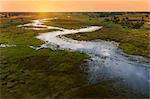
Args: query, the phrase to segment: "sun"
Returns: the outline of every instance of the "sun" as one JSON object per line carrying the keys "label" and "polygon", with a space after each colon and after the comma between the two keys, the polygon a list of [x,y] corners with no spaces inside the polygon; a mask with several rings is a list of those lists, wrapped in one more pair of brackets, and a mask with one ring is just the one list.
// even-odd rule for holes
{"label": "sun", "polygon": [[38,2],[33,4],[35,5],[35,9],[39,12],[47,12],[51,9],[53,8],[48,4],[50,3],[46,2],[42,2],[44,3]]}

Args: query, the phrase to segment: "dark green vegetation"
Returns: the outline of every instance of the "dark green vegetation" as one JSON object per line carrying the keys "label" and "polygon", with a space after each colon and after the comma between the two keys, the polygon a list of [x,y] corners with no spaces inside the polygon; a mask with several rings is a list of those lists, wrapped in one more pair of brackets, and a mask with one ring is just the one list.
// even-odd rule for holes
{"label": "dark green vegetation", "polygon": [[114,81],[105,80],[107,81],[103,81],[97,84],[89,85],[81,86],[83,87],[74,88],[64,93],[64,96],[63,94],[62,99],[67,99],[65,98],[69,99],[67,98],[71,99],[72,97],[75,98],[80,98],[78,97],[85,99],[83,98],[95,97],[90,99],[94,99],[105,98],[107,97],[108,98],[112,98],[112,97],[116,99],[124,99],[135,98],[135,95],[137,99],[141,99],[137,97],[144,97],[139,95],[141,94],[136,94],[133,92],[131,92],[127,90],[124,89],[126,88],[122,88],[117,85],[113,85],[112,82]]}
{"label": "dark green vegetation", "polygon": [[[140,29],[138,28],[144,27],[145,29],[144,24],[144,23],[149,21],[149,18],[150,16],[146,14],[140,14],[142,15],[138,14],[140,15],[127,15],[119,16],[121,15],[117,16],[110,17],[112,18],[110,19],[106,19],[108,18],[104,19],[107,21],[111,21],[115,23],[120,24],[123,26],[125,26],[129,28]],[[150,29],[150,26],[149,27]]]}
{"label": "dark green vegetation", "polygon": [[36,98],[44,98],[54,96],[58,94],[58,95],[66,90],[83,85],[85,82],[83,75],[81,75],[82,73],[79,68],[80,64],[85,60],[83,59],[89,58],[85,54],[72,52],[60,51],[54,51],[46,49],[39,50],[37,51],[24,46],[16,46],[18,47],[6,48],[1,48],[1,93],[1,98],[5,99],[8,98],[31,98],[29,99]]}

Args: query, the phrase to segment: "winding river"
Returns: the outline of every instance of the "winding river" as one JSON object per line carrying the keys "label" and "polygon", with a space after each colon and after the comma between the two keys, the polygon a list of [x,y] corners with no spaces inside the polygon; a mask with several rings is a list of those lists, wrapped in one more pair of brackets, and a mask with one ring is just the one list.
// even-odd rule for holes
{"label": "winding river", "polygon": [[63,36],[63,35],[68,34],[78,33],[85,32],[92,32],[100,29],[104,27],[100,26],[91,26],[79,29],[67,29],[56,27],[43,25],[44,22],[48,20],[52,20],[52,18],[50,19],[45,19],[33,20],[33,22],[28,24],[18,26],[18,27],[27,26],[31,26],[35,27],[31,29],[37,29],[35,30],[46,29],[58,29],[58,31],[43,33],[39,34],[36,38],[41,39],[39,40],[45,41],[45,44],[44,44],[39,47],[30,46],[30,47],[39,50],[37,49],[44,48],[50,48],[60,50],[58,49],[63,49],[73,51],[78,51],[83,52],[88,54],[91,58],[88,62],[88,66],[84,66],[80,67],[87,73],[87,78],[90,84],[91,83],[97,83],[104,80],[113,80],[115,84],[119,85],[124,86],[132,90],[137,90],[135,91],[141,93],[145,96],[148,96],[150,92],[150,68],[148,63],[142,62],[144,60],[148,61],[150,59],[146,59],[142,57],[136,56],[128,56],[122,53],[118,47],[118,43],[105,41],[100,40],[90,41],[79,41],[70,39]]}

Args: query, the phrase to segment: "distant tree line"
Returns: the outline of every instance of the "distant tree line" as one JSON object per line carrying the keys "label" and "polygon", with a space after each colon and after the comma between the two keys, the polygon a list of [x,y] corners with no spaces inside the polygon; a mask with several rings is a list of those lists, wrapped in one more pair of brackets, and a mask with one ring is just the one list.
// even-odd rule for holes
{"label": "distant tree line", "polygon": [[[98,18],[104,18],[106,22],[107,21],[110,21],[117,24],[120,24],[124,27],[133,28],[137,29],[144,25],[145,19],[146,17],[148,20],[150,12],[83,12],[82,14],[88,15],[89,17]],[[135,18],[136,19],[131,19],[130,16],[125,16],[123,15],[128,15],[128,14],[132,15],[141,14],[145,14],[145,16],[141,16],[141,17],[137,19]],[[120,16],[122,17],[124,18],[120,18]],[[90,18],[89,20],[91,20]]]}
{"label": "distant tree line", "polygon": [[[122,24],[120,25],[125,26],[129,28],[133,28],[138,29],[142,26],[144,25],[144,20],[145,22],[144,17],[143,15],[141,18],[137,19],[131,19],[128,17],[126,17],[122,18],[122,19],[117,16],[111,16],[111,19],[106,18],[105,21],[111,21],[117,24]],[[149,17],[147,14],[145,17]]]}
{"label": "distant tree line", "polygon": [[15,16],[21,16],[33,14],[37,14],[36,13],[28,12],[1,12],[0,14],[1,18],[9,18]]}

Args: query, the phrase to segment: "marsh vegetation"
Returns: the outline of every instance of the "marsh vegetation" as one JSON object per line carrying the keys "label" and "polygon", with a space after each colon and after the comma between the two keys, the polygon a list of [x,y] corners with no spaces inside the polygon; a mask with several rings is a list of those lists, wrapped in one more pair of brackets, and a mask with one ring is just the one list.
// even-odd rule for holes
{"label": "marsh vegetation", "polygon": [[[44,48],[37,50],[31,48],[28,46],[33,46],[38,47],[46,42],[35,38],[40,33],[44,34],[48,32],[53,33],[59,30],[55,29],[38,30],[30,29],[25,28],[35,28],[33,27],[17,27],[18,25],[22,25],[27,23],[31,23],[33,19],[48,18],[58,17],[53,20],[48,21],[43,24],[67,29],[78,29],[85,28],[88,26],[103,26],[103,28],[99,30],[91,32],[64,35],[65,37],[81,41],[90,41],[98,39],[109,41],[115,41],[119,43],[119,47],[126,53],[132,55],[137,55],[149,58],[149,30],[142,28],[134,29],[121,24],[109,21],[92,13],[87,14],[79,13],[57,13],[41,14],[37,16],[38,13],[28,13],[12,14],[6,15],[3,13],[5,16],[1,19],[0,26],[0,43],[5,44],[16,45],[16,46],[0,48],[0,63],[1,83],[0,81],[1,89],[1,98],[30,98],[28,99],[37,98],[52,98],[56,99],[77,98],[149,98],[148,94],[138,92],[130,91],[127,87],[119,85],[114,84],[115,80],[103,80],[96,83],[89,83],[87,79],[87,75],[81,67],[88,67],[88,63],[87,60],[90,60],[91,56],[81,51],[65,50],[53,50],[48,48]],[[146,70],[146,73],[141,72],[147,77],[149,73],[148,71],[149,67],[147,68],[142,68],[142,67],[138,69]]]}

